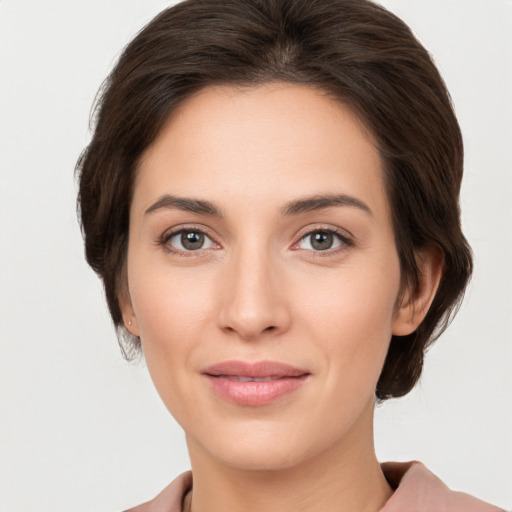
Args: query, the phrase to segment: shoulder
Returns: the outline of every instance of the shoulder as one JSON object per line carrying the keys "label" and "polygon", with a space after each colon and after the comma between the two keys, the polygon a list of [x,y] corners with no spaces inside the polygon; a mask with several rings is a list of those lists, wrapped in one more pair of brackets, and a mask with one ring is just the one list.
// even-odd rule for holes
{"label": "shoulder", "polygon": [[[383,471],[389,482],[396,490],[381,512],[491,512],[504,512],[503,509],[493,506],[467,494],[450,490],[446,485],[420,462],[413,461],[404,463],[390,462],[382,464]],[[192,486],[192,473],[188,471],[180,475],[157,496],[152,500],[130,509],[124,512],[181,512],[183,500],[187,492]]]}
{"label": "shoulder", "polygon": [[406,510],[412,512],[436,512],[440,511],[451,512],[503,512],[503,510],[464,493],[450,490],[440,479],[431,472],[421,462],[414,461],[405,463],[389,462],[381,465],[384,473],[389,482],[396,490],[381,512],[402,512]]}
{"label": "shoulder", "polygon": [[183,500],[187,492],[192,486],[192,474],[190,470],[181,474],[174,480],[159,494],[152,500],[125,511],[126,512],[181,512]]}

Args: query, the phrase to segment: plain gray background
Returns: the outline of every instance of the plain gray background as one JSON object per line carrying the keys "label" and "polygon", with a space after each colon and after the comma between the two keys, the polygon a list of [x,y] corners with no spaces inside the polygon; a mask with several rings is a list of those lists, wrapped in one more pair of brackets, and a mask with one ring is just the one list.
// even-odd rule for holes
{"label": "plain gray background", "polygon": [[[121,50],[139,28],[170,2],[151,0],[79,1],[1,0],[0,5],[1,40],[0,235],[0,508],[2,512],[119,511],[151,498],[188,465],[183,434],[158,399],[143,365],[131,366],[122,360],[104,303],[100,283],[84,262],[81,238],[75,214],[76,187],[73,176],[75,161],[89,139],[88,116],[95,93]],[[512,0],[387,0],[382,3],[404,19],[434,56],[452,94],[465,139],[466,163],[462,202],[464,229],[475,253],[476,271],[464,304],[452,326],[429,353],[422,382],[408,397],[379,406],[376,416],[376,444],[380,460],[422,460],[449,485],[507,508],[512,507],[512,178]]]}

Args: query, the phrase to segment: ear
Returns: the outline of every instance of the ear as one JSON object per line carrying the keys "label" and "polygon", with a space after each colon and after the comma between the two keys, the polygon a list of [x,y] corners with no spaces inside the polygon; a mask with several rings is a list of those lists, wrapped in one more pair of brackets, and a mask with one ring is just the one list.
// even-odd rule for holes
{"label": "ear", "polygon": [[415,290],[407,290],[402,300],[400,307],[397,312],[393,325],[393,335],[404,336],[413,333],[421,323],[426,315],[435,296],[443,273],[444,265],[444,256],[442,250],[438,245],[433,244],[419,251],[415,254],[418,271],[419,287]]}
{"label": "ear", "polygon": [[127,331],[134,336],[139,336],[139,330],[136,317],[129,294],[126,292],[122,292],[119,296],[118,300],[121,311],[124,326]]}

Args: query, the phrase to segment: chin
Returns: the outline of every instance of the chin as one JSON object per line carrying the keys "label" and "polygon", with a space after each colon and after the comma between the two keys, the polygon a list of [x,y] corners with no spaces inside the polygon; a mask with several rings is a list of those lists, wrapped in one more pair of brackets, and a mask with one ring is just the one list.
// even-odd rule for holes
{"label": "chin", "polygon": [[299,464],[305,459],[307,459],[306,454],[301,453],[288,443],[279,443],[260,443],[233,444],[228,448],[218,452],[217,459],[222,463],[228,466],[242,470],[253,471],[273,471],[286,470]]}
{"label": "chin", "polygon": [[191,455],[198,451],[224,465],[241,470],[258,471],[275,471],[286,470],[299,465],[315,457],[336,443],[336,439],[343,436],[338,427],[331,431],[323,429],[320,436],[310,428],[300,428],[300,422],[290,422],[249,421],[236,425],[225,426],[221,429],[210,429],[208,437],[201,432],[190,445],[188,434],[187,441]]}

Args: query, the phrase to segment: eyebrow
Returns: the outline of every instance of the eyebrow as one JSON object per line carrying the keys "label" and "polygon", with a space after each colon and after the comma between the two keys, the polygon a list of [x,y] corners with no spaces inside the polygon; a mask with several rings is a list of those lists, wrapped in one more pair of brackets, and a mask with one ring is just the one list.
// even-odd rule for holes
{"label": "eyebrow", "polygon": [[[330,195],[316,195],[292,201],[286,204],[281,210],[281,215],[286,216],[291,216],[327,208],[332,207],[341,207],[345,206],[357,208],[365,212],[370,215],[374,215],[366,203],[352,196],[344,194],[332,194]],[[203,214],[223,218],[222,210],[212,202],[200,199],[180,197],[168,194],[162,196],[145,211],[145,214],[150,214],[161,209],[177,209],[194,213]]]}
{"label": "eyebrow", "polygon": [[173,196],[173,195],[166,194],[162,196],[145,211],[145,214],[150,214],[161,209],[177,209],[190,212],[209,215],[217,217],[223,217],[221,209],[211,202],[198,199]]}
{"label": "eyebrow", "polygon": [[331,194],[327,195],[316,195],[297,200],[292,201],[288,203],[282,208],[281,213],[284,216],[296,215],[307,212],[314,211],[331,207],[336,207],[347,206],[356,208],[361,210],[372,216],[374,215],[368,205],[361,200],[349,195],[343,194]]}

